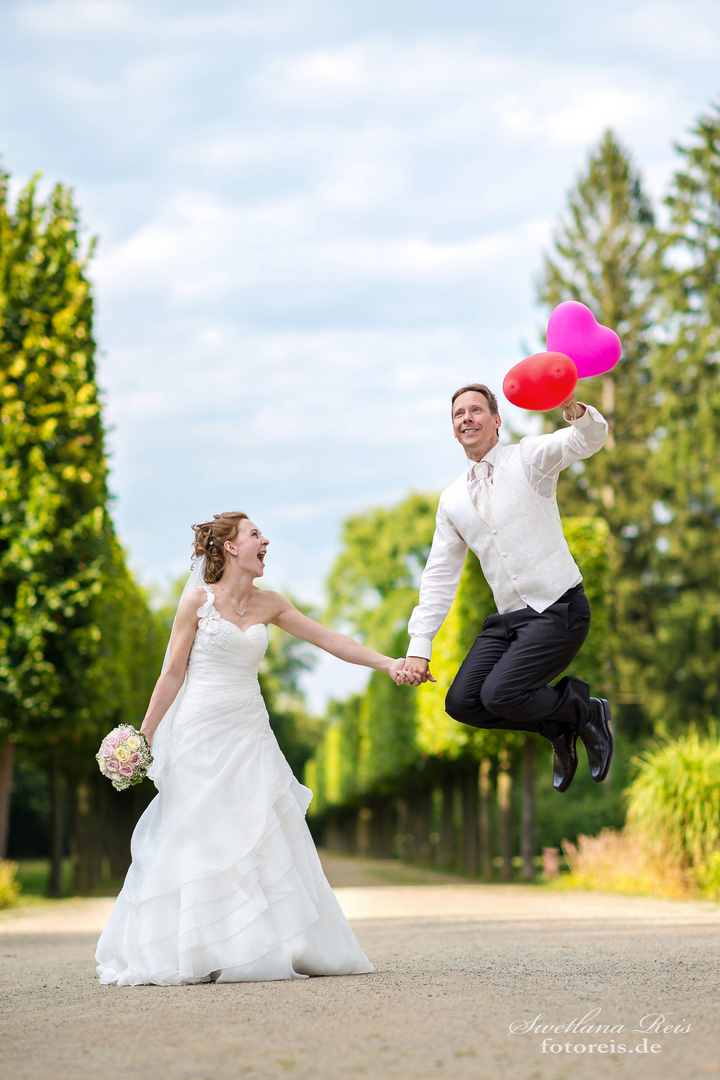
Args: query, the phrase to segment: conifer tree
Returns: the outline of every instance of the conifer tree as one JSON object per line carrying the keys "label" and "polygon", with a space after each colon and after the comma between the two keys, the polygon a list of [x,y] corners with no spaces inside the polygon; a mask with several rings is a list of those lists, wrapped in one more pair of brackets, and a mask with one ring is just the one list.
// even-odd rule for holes
{"label": "conifer tree", "polygon": [[[577,397],[597,406],[609,421],[610,433],[605,448],[587,461],[575,463],[559,480],[559,501],[562,513],[599,515],[605,518],[618,542],[609,628],[613,638],[610,685],[617,701],[631,703],[643,697],[642,675],[654,661],[653,597],[651,571],[658,533],[657,510],[661,489],[657,468],[658,422],[655,400],[657,392],[650,363],[651,329],[657,305],[654,213],[629,155],[609,130],[589,157],[588,166],[569,195],[567,216],[555,233],[553,252],[547,257],[537,293],[549,311],[565,300],[578,300],[591,308],[598,321],[615,329],[623,342],[623,358],[609,373],[578,384]],[[623,709],[626,725],[638,710]]]}
{"label": "conifer tree", "polygon": [[720,107],[715,107],[697,121],[689,146],[677,147],[682,159],[666,201],[670,217],[662,243],[663,338],[656,347],[654,361],[660,392],[660,460],[663,480],[662,519],[654,576],[663,588],[663,601],[658,613],[658,655],[657,708],[670,701],[670,719],[703,721],[720,711],[720,586],[718,548],[720,510]]}

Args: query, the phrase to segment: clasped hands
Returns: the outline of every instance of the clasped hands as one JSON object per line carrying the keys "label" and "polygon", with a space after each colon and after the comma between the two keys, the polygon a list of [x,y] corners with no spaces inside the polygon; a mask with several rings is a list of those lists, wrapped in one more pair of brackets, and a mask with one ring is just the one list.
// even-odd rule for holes
{"label": "clasped hands", "polygon": [[392,663],[389,673],[398,686],[403,685],[416,686],[429,681],[436,682],[429,669],[429,661],[423,658],[410,656],[405,658],[396,660]]}

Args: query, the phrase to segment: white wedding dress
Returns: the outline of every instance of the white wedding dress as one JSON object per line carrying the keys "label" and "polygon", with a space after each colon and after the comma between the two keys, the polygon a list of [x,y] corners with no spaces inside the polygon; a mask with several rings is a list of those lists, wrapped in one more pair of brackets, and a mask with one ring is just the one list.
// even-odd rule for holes
{"label": "white wedding dress", "polygon": [[271,729],[257,679],[258,666],[268,646],[267,626],[254,623],[246,631],[218,616],[209,587],[191,652],[183,697],[166,735],[173,743],[164,751],[168,764],[156,781],[159,793],[139,820],[132,838],[132,864],[96,951],[100,982],[127,985],[270,980],[367,973],[374,970],[359,945],[325,877],[304,817],[313,793],[295,779]]}

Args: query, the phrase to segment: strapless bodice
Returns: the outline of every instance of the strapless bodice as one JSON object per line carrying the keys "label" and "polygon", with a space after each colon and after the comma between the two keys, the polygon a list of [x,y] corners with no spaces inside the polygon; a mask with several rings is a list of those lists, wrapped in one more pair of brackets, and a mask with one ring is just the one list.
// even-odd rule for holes
{"label": "strapless bodice", "polygon": [[246,631],[221,616],[214,607],[214,597],[212,591],[206,587],[208,598],[205,604],[198,610],[199,622],[190,656],[187,674],[186,693],[211,682],[215,690],[248,688],[257,687],[258,667],[268,648],[269,640],[267,627],[261,623],[251,624]]}

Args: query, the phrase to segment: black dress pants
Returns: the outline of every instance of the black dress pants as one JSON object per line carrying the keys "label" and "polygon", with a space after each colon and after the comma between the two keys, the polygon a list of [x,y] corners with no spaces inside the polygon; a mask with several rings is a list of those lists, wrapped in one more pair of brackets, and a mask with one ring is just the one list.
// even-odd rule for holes
{"label": "black dress pants", "polygon": [[445,708],[452,718],[474,727],[535,732],[552,740],[569,727],[579,734],[590,716],[589,685],[577,677],[567,676],[554,686],[547,685],[564,670],[578,653],[588,634],[591,612],[583,587],[580,583],[570,589],[541,614],[530,608],[489,616],[459,670],[447,694]]}

